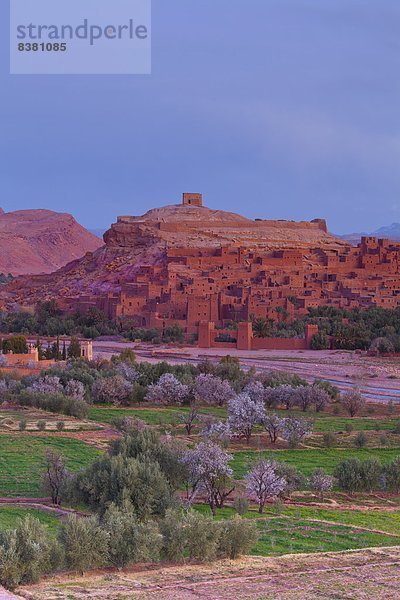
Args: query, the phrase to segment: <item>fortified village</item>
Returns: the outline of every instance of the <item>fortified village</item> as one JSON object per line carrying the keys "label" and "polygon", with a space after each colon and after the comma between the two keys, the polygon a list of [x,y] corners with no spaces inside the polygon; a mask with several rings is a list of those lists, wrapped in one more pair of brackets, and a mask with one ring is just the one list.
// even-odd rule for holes
{"label": "fortified village", "polygon": [[[67,313],[84,312],[96,306],[112,319],[130,319],[139,327],[161,329],[176,324],[183,328],[188,339],[196,337],[201,347],[238,345],[240,349],[269,348],[272,342],[267,339],[252,339],[251,318],[291,319],[308,313],[308,309],[324,305],[341,308],[370,307],[395,308],[400,302],[400,243],[373,237],[362,237],[360,245],[354,246],[328,233],[325,220],[317,219],[307,222],[252,220],[236,214],[204,208],[202,195],[185,193],[181,204],[151,210],[142,217],[121,216],[104,235],[105,246],[53,274],[19,278],[7,287],[8,300],[28,306],[39,300],[52,298],[57,288],[59,305]],[[274,339],[273,347],[288,349],[307,348],[318,326],[309,326],[305,339]],[[237,341],[218,341],[227,326],[238,323]]]}

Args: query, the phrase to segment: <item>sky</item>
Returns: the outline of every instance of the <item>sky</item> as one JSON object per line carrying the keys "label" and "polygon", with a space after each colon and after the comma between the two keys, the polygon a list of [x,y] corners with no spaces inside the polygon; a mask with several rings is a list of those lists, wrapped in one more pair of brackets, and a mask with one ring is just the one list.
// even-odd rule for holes
{"label": "sky", "polygon": [[106,228],[121,214],[141,214],[153,207],[179,203],[183,192],[202,192],[206,206],[242,213],[249,217],[302,220],[324,217],[333,232],[371,231],[400,219],[400,4],[398,0],[153,0],[153,66],[151,75],[105,76],[25,76],[9,74],[9,24],[8,1],[0,2],[0,206],[7,211],[31,208],[44,208],[71,213],[88,228]]}

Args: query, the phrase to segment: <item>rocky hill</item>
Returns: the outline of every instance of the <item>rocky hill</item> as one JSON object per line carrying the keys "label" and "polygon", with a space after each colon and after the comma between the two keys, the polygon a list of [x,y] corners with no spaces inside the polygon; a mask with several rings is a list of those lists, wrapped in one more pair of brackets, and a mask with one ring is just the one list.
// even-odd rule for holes
{"label": "rocky hill", "polygon": [[11,273],[12,275],[50,273],[65,265],[71,261],[82,257],[85,253],[97,250],[102,244],[101,240],[77,223],[71,215],[47,210],[24,210],[6,213],[0,208],[0,273]]}
{"label": "rocky hill", "polygon": [[6,291],[8,301],[31,304],[40,299],[52,299],[55,288],[59,297],[75,297],[85,295],[100,295],[110,292],[118,292],[123,284],[133,281],[141,265],[165,265],[167,248],[185,248],[192,249],[218,247],[232,244],[249,248],[280,249],[336,248],[345,246],[345,242],[327,233],[325,221],[320,219],[310,222],[254,220],[232,213],[209,209],[203,206],[172,205],[148,211],[145,215],[138,217],[125,216],[118,219],[104,235],[106,245],[69,264],[52,274],[43,276],[19,278],[2,290],[3,298]]}

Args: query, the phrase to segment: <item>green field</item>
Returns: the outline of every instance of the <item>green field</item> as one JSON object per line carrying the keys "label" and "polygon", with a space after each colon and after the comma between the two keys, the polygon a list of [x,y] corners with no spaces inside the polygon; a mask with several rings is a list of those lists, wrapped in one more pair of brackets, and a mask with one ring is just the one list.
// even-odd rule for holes
{"label": "green field", "polygon": [[40,522],[48,527],[50,531],[55,533],[59,527],[60,521],[55,514],[41,510],[39,510],[17,506],[0,506],[0,530],[11,529],[15,527],[18,520],[29,515],[37,518]]}
{"label": "green field", "polygon": [[[136,417],[141,419],[150,425],[167,424],[175,424],[179,422],[179,415],[189,411],[188,406],[168,408],[145,408],[125,408],[93,406],[89,411],[89,419],[101,423],[110,424],[114,418],[129,416]],[[345,432],[346,425],[351,425],[355,431],[364,430],[393,431],[400,419],[390,418],[382,418],[362,417],[352,418],[344,416],[328,416],[323,413],[293,411],[289,413],[298,416],[305,417],[314,421],[314,432],[324,432],[328,431],[337,432]],[[219,419],[226,419],[226,408],[216,407],[201,407],[199,410],[200,414],[211,415]],[[289,414],[286,410],[277,410],[276,413],[283,417]]]}
{"label": "green field", "polygon": [[76,471],[93,461],[101,452],[78,440],[68,438],[46,437],[37,437],[25,435],[18,436],[8,435],[0,435],[0,496],[10,496],[37,497],[43,495],[40,484],[41,474],[44,467],[44,453],[46,448],[53,448],[59,450],[66,458],[67,467],[72,471]]}
{"label": "green field", "polygon": [[[284,506],[279,510],[269,505],[261,516],[255,509],[246,513],[245,518],[257,520],[260,533],[260,538],[251,554],[266,556],[289,553],[337,551],[377,546],[382,546],[400,545],[400,510],[392,512],[378,511],[347,511],[331,509],[322,509],[310,507],[288,507]],[[217,511],[216,519],[230,518],[234,513],[233,508],[225,508]],[[204,505],[194,507],[205,515],[210,513],[209,507]],[[364,532],[362,528],[378,530]]]}
{"label": "green field", "polygon": [[[189,407],[159,408],[125,408],[107,407],[103,408],[98,406],[90,407],[89,414],[89,419],[99,423],[110,424],[115,418],[124,417],[133,417],[138,418],[150,425],[168,425],[179,424],[179,415],[189,412]],[[200,413],[206,415],[212,415],[218,418],[226,418],[226,409],[215,407],[205,407],[200,409]]]}
{"label": "green field", "polygon": [[331,449],[322,448],[320,449],[311,449],[264,451],[239,451],[233,453],[233,459],[230,464],[233,469],[235,478],[240,479],[244,476],[251,466],[253,462],[259,459],[273,459],[288,463],[299,469],[305,476],[309,476],[315,469],[321,467],[325,469],[328,473],[333,474],[336,466],[342,461],[348,458],[355,458],[364,459],[374,457],[382,461],[382,463],[388,462],[400,455],[400,448],[370,448],[357,449],[353,448],[339,449],[335,448]]}
{"label": "green field", "polygon": [[400,542],[400,537],[391,536],[382,534],[364,531],[352,527],[315,522],[299,519],[277,517],[257,524],[260,532],[260,538],[250,554],[266,556],[293,553],[334,552],[352,549],[359,549],[371,547],[397,546]]}

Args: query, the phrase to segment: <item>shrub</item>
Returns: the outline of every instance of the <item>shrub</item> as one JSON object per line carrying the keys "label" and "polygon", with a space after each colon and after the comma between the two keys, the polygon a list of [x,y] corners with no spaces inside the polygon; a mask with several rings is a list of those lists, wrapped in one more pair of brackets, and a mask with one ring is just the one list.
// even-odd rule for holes
{"label": "shrub", "polygon": [[22,583],[36,583],[42,575],[50,571],[58,566],[60,554],[55,543],[51,541],[47,533],[46,527],[35,518],[28,516],[23,519],[18,520],[16,528],[0,532],[0,582],[7,588],[12,590]]}
{"label": "shrub", "polygon": [[381,483],[382,475],[382,468],[381,464],[378,460],[373,458],[362,461],[352,458],[341,462],[337,467],[335,471],[335,476],[341,489],[350,493],[362,491],[371,491],[379,488]]}
{"label": "shrub", "polygon": [[65,550],[65,557],[66,565],[69,569],[79,571],[82,575],[89,569],[96,567],[104,566],[108,561],[109,534],[99,526],[98,520],[94,517],[84,518],[79,518],[74,515],[70,515],[62,524],[59,536],[60,541]]}
{"label": "shrub", "polygon": [[386,489],[392,492],[396,493],[400,492],[400,456],[399,456],[385,466],[384,473],[384,481]]}
{"label": "shrub", "polygon": [[324,447],[329,448],[331,448],[335,446],[337,442],[337,439],[333,432],[329,431],[323,434],[323,443]]}
{"label": "shrub", "polygon": [[234,501],[233,503],[233,507],[234,509],[238,515],[242,516],[248,512],[249,508],[249,503],[247,498],[243,496],[237,496]]}
{"label": "shrub", "polygon": [[219,536],[219,532],[218,523],[211,518],[193,511],[189,513],[186,518],[187,540],[187,549],[190,558],[203,562],[213,561],[217,555]]}
{"label": "shrub", "polygon": [[382,446],[387,446],[389,443],[389,439],[387,435],[383,434],[379,437],[379,441]]}
{"label": "shrub", "polygon": [[169,561],[179,562],[183,560],[185,556],[185,550],[187,543],[187,529],[184,522],[186,517],[179,511],[171,509],[166,510],[165,518],[160,523],[160,531],[162,535],[162,549],[161,551],[164,558]]}
{"label": "shrub", "polygon": [[102,527],[109,534],[108,553],[108,559],[112,565],[120,569],[131,563],[143,562],[158,559],[161,542],[159,531],[157,525],[151,521],[146,523],[139,523],[134,513],[131,506],[127,505],[123,508],[119,508],[112,503],[104,515],[102,522]]}
{"label": "shrub", "polygon": [[351,423],[347,423],[345,426],[345,430],[347,433],[351,433],[353,430],[354,429],[352,424]]}
{"label": "shrub", "polygon": [[19,430],[21,431],[25,431],[27,427],[27,419],[25,418],[21,418],[19,422]]}
{"label": "shrub", "polygon": [[367,444],[367,437],[364,431],[359,431],[356,436],[355,439],[355,446],[359,448],[364,448]]}
{"label": "shrub", "polygon": [[18,397],[18,401],[21,406],[30,406],[54,413],[63,414],[81,419],[87,417],[88,413],[88,406],[85,402],[60,394],[44,394],[27,390],[24,390]]}
{"label": "shrub", "polygon": [[37,428],[39,431],[43,431],[47,428],[46,427],[47,424],[45,420],[39,420],[37,423]]}
{"label": "shrub", "polygon": [[219,522],[219,526],[218,556],[230,558],[232,561],[242,555],[248,554],[258,540],[259,534],[256,524],[237,515],[231,519]]}
{"label": "shrub", "polygon": [[57,431],[61,432],[62,431],[65,429],[65,422],[63,421],[59,421],[56,423],[56,427]]}

